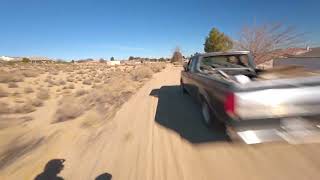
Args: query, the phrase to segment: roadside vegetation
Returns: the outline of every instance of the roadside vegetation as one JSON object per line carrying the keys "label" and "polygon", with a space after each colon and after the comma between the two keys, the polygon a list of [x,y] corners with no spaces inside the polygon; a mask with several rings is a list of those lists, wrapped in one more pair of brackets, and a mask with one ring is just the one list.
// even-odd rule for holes
{"label": "roadside vegetation", "polygon": [[[127,101],[142,85],[156,73],[161,71],[166,67],[166,63],[161,62],[134,64],[136,65],[125,65],[109,66],[105,63],[81,63],[77,64],[65,63],[39,64],[32,64],[25,60],[24,62],[12,64],[4,64],[0,69],[0,104],[1,106],[0,117],[9,116],[17,116],[24,114],[31,117],[39,111],[45,112],[53,112],[53,115],[48,114],[51,123],[59,123],[78,118],[86,113],[95,114],[100,121],[109,119],[114,115],[121,105]],[[87,126],[92,123],[83,121]],[[38,119],[41,117],[33,117],[32,119]]]}

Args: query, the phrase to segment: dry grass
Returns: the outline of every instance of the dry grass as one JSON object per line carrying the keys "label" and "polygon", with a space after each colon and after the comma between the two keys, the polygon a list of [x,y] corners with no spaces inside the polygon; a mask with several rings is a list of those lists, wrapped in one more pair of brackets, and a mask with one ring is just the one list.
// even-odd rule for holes
{"label": "dry grass", "polygon": [[17,105],[15,106],[13,111],[15,112],[13,113],[23,113],[21,114],[29,113],[35,111],[35,109],[31,103],[29,102],[26,103],[22,105]]}
{"label": "dry grass", "polygon": [[35,91],[30,87],[26,87],[24,90],[25,93],[33,93]]}
{"label": "dry grass", "polygon": [[25,70],[21,71],[22,76],[27,77],[37,77],[38,76],[38,72],[34,70]]}
{"label": "dry grass", "polygon": [[46,100],[50,98],[49,90],[42,89],[41,88],[37,94],[37,97],[42,100]]}
{"label": "dry grass", "polygon": [[20,87],[16,84],[18,83],[11,82],[8,83],[8,88],[17,88]]}
{"label": "dry grass", "polygon": [[54,123],[68,121],[66,120],[71,120],[76,118],[82,114],[83,114],[84,110],[85,110],[83,106],[84,105],[79,104],[79,102],[74,97],[70,96],[66,97],[64,97],[60,100],[58,108],[56,112]]}
{"label": "dry grass", "polygon": [[0,70],[0,83],[18,82],[22,82],[24,78],[23,77],[21,74],[16,71],[13,71],[9,72]]}
{"label": "dry grass", "polygon": [[147,66],[141,66],[139,67],[131,72],[131,73],[133,80],[138,81],[142,81],[144,79],[153,77],[152,76],[153,72],[151,68]]}
{"label": "dry grass", "polygon": [[75,88],[74,84],[69,84],[68,87],[68,89],[74,89]]}
{"label": "dry grass", "polygon": [[65,85],[67,83],[63,80],[61,80],[57,83],[60,85]]}
{"label": "dry grass", "polygon": [[0,102],[0,108],[1,106],[0,110],[0,114],[7,114],[12,112],[11,108],[9,107],[8,103],[4,102]]}
{"label": "dry grass", "polygon": [[31,104],[36,107],[40,107],[43,106],[43,101],[39,99],[33,99],[32,101],[31,99]]}
{"label": "dry grass", "polygon": [[84,95],[88,93],[88,91],[83,89],[80,89],[75,92],[75,96],[78,97]]}
{"label": "dry grass", "polygon": [[88,79],[85,79],[83,82],[84,85],[91,85],[92,83],[92,81]]}
{"label": "dry grass", "polygon": [[[55,115],[53,120],[49,119],[53,122],[62,122],[74,119],[84,114],[93,113],[96,121],[92,122],[81,122],[84,124],[88,123],[95,126],[102,121],[97,122],[102,119],[109,119],[114,116],[119,107],[131,97],[147,79],[151,78],[154,73],[162,70],[165,66],[165,64],[152,63],[154,64],[147,64],[131,66],[125,66],[109,67],[105,65],[86,65],[50,64],[24,65],[20,64],[8,67],[0,67],[0,83],[6,83],[8,87],[14,88],[15,92],[10,94],[6,92],[6,87],[0,90],[0,97],[6,97],[10,95],[10,98],[1,98],[9,102],[0,102],[0,114],[10,114],[14,116],[15,113],[22,114],[32,112],[43,106],[44,111],[48,108],[56,108],[47,106],[52,103],[44,104],[45,100],[52,98],[53,102],[57,99],[59,104],[55,110]],[[16,82],[22,82],[18,87]],[[35,93],[35,97],[29,97],[34,95],[30,93]],[[85,120],[82,116],[80,119]]]}
{"label": "dry grass", "polygon": [[1,97],[5,97],[9,96],[9,93],[5,91],[5,90],[0,87],[0,99]]}

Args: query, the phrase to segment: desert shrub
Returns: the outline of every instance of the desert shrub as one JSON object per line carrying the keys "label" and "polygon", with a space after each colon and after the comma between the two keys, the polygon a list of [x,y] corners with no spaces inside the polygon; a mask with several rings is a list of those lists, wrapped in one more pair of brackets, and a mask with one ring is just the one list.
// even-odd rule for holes
{"label": "desert shrub", "polygon": [[78,97],[83,95],[87,93],[88,93],[88,91],[83,89],[80,89],[75,92],[75,96]]}
{"label": "desert shrub", "polygon": [[51,78],[48,82],[49,85],[51,86],[55,86],[59,84],[60,83],[58,83],[52,79]]}
{"label": "desert shrub", "polygon": [[38,93],[37,92],[37,97],[42,100],[46,100],[50,98],[49,91],[44,89],[40,89]]}
{"label": "desert shrub", "polygon": [[29,58],[22,58],[22,62],[24,63],[28,63],[31,62]]}
{"label": "desert shrub", "polygon": [[29,102],[26,103],[22,105],[16,105],[14,109],[14,113],[29,113],[35,111],[35,109],[31,103]]}
{"label": "desert shrub", "polygon": [[94,84],[93,83],[92,88],[99,88],[103,87],[102,84]]}
{"label": "desert shrub", "polygon": [[0,99],[1,97],[5,97],[9,96],[9,93],[5,91],[5,90],[0,87]]}
{"label": "desert shrub", "polygon": [[15,71],[9,72],[4,71],[0,71],[0,83],[18,82],[22,82],[23,80],[23,76],[19,73]]}
{"label": "desert shrub", "polygon": [[156,73],[156,72],[160,72],[161,70],[166,68],[166,64],[164,63],[154,63],[150,65],[150,67],[152,70],[152,71]]}
{"label": "desert shrub", "polygon": [[60,85],[65,85],[67,83],[63,80],[61,80],[57,83]]}
{"label": "desert shrub", "polygon": [[3,102],[0,102],[0,108],[1,106],[0,110],[0,114],[7,114],[12,112],[12,110],[7,103]]}
{"label": "desert shrub", "polygon": [[21,93],[17,91],[16,91],[12,93],[12,96],[15,97],[20,97],[21,95]]}
{"label": "desert shrub", "polygon": [[32,70],[24,70],[20,72],[22,73],[21,74],[25,77],[37,77],[38,75],[38,73],[36,71]]}
{"label": "desert shrub", "polygon": [[92,84],[91,80],[87,79],[86,78],[83,82],[83,84],[87,85],[91,85]]}
{"label": "desert shrub", "polygon": [[85,74],[85,71],[81,70],[76,72],[78,74]]}
{"label": "desert shrub", "polygon": [[42,100],[38,99],[33,99],[32,101],[31,99],[31,104],[36,107],[44,106],[43,105],[43,104]]}
{"label": "desert shrub", "polygon": [[77,101],[74,97],[70,96],[68,97],[63,97],[59,103],[61,105],[59,105],[55,115],[55,119],[54,122],[63,122],[65,121],[74,119],[81,115],[84,111],[84,109],[82,105],[77,102]]}
{"label": "desert shrub", "polygon": [[69,76],[66,80],[69,82],[74,82],[74,79],[70,77]]}
{"label": "desert shrub", "polygon": [[18,88],[19,87],[16,83],[12,82],[9,82],[8,87],[9,88]]}
{"label": "desert shrub", "polygon": [[26,87],[25,89],[24,87],[24,92],[27,93],[31,93],[35,91],[30,87]]}
{"label": "desert shrub", "polygon": [[26,101],[23,99],[15,99],[15,103],[24,103]]}
{"label": "desert shrub", "polygon": [[53,75],[58,75],[59,73],[59,71],[50,71],[49,73]]}
{"label": "desert shrub", "polygon": [[131,73],[133,80],[138,81],[140,81],[146,78],[151,78],[153,73],[153,72],[150,67],[144,66],[140,66],[142,67],[139,67],[131,72]]}
{"label": "desert shrub", "polygon": [[99,79],[95,79],[94,82],[96,83],[100,83],[102,81]]}
{"label": "desert shrub", "polygon": [[68,89],[74,89],[75,88],[74,84],[69,84],[68,87]]}

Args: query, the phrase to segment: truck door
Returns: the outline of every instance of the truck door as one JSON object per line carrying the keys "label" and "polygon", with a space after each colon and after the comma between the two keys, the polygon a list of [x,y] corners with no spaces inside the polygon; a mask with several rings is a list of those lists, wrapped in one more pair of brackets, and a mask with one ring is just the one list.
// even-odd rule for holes
{"label": "truck door", "polygon": [[198,89],[197,84],[195,80],[195,72],[196,68],[195,67],[197,62],[198,56],[191,58],[189,65],[188,63],[187,83],[188,91],[189,92],[191,96],[196,97],[198,93]]}

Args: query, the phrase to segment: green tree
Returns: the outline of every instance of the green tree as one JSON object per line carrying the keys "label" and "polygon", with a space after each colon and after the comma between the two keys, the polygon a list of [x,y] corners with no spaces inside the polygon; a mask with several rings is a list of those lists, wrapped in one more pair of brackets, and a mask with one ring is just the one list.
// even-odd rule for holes
{"label": "green tree", "polygon": [[113,56],[112,58],[111,56],[110,61],[114,61],[115,60]]}
{"label": "green tree", "polygon": [[216,28],[212,28],[212,29],[207,37],[206,36],[204,47],[204,51],[207,52],[211,52],[226,51],[232,48],[233,46],[233,41],[228,36],[221,32]]}
{"label": "green tree", "polygon": [[30,59],[28,58],[22,58],[22,62],[27,63],[31,62],[30,61]]}
{"label": "green tree", "polygon": [[127,59],[130,60],[134,60],[134,58],[135,57],[131,56]]}

